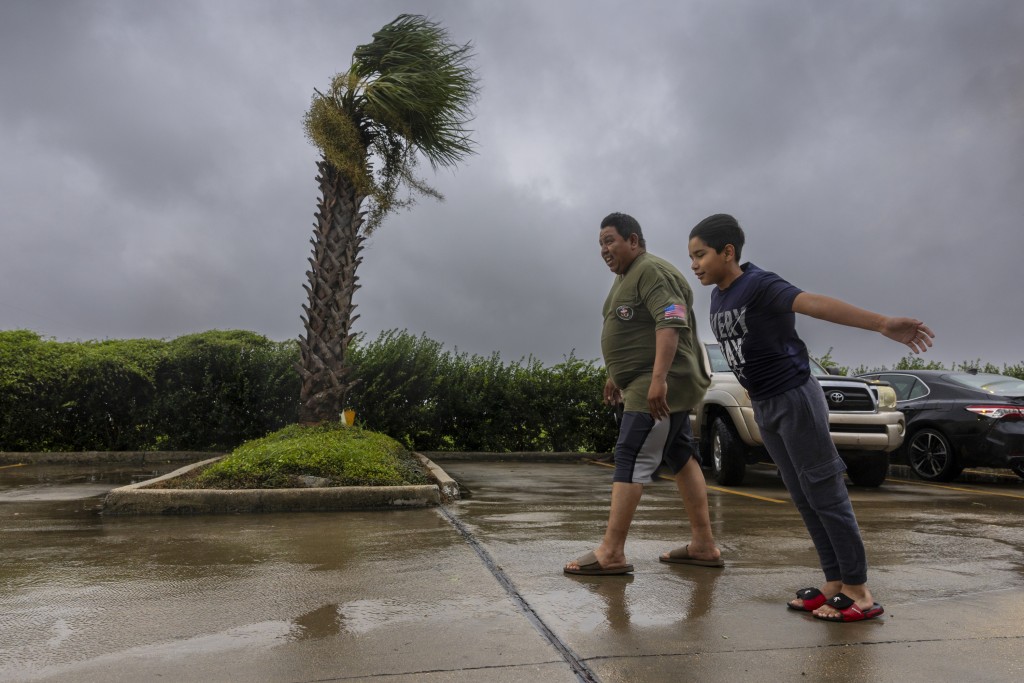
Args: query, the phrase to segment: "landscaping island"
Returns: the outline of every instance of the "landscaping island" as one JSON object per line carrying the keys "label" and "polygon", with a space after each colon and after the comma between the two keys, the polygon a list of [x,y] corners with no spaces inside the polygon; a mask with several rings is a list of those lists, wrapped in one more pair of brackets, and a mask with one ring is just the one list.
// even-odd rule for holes
{"label": "landscaping island", "polygon": [[410,452],[388,436],[340,423],[312,426],[291,425],[261,439],[245,443],[229,455],[208,459],[160,477],[110,491],[104,502],[103,514],[201,514],[288,511],[316,511],[437,505],[458,496],[458,485],[426,457]]}

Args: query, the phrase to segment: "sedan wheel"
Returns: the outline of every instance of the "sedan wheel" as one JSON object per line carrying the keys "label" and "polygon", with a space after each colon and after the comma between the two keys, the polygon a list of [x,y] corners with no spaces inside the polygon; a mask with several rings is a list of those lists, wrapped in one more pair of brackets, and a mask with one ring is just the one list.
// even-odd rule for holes
{"label": "sedan wheel", "polygon": [[907,450],[909,464],[916,474],[923,479],[931,481],[950,481],[956,478],[964,468],[958,464],[947,440],[942,433],[932,429],[922,429],[914,434],[911,438]]}

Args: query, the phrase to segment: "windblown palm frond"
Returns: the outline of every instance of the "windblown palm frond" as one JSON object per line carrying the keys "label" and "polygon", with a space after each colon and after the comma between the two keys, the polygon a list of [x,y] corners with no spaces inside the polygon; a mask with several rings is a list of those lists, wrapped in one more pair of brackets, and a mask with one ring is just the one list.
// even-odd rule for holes
{"label": "windblown palm frond", "polygon": [[473,151],[473,144],[464,126],[472,117],[470,108],[478,92],[475,75],[470,65],[472,57],[471,45],[457,46],[449,42],[447,31],[424,17],[403,15],[374,34],[373,42],[355,49],[352,70],[364,81],[364,110],[367,116],[401,134],[435,166],[452,166]]}
{"label": "windblown palm frond", "polygon": [[475,151],[467,123],[472,120],[471,107],[478,94],[477,79],[471,66],[472,46],[452,44],[445,29],[423,16],[402,15],[374,34],[374,41],[356,48],[350,70],[335,77],[327,94],[316,92],[304,121],[307,137],[322,151],[327,160],[345,173],[374,203],[364,230],[371,232],[391,210],[410,204],[412,199],[397,201],[398,188],[404,184],[410,191],[437,197],[441,195],[413,175],[417,155],[422,154],[434,168],[453,166]]}

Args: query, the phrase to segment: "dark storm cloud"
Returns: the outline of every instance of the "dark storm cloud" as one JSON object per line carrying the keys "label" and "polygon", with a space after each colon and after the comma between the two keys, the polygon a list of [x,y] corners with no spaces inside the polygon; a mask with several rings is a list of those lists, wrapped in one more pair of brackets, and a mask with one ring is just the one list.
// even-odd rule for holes
{"label": "dark storm cloud", "polygon": [[[480,152],[455,172],[422,173],[448,197],[443,205],[422,200],[412,211],[394,216],[370,239],[361,271],[357,328],[371,336],[392,327],[426,334],[466,352],[557,362],[574,349],[585,359],[599,356],[600,306],[611,278],[595,246],[598,223],[611,210],[626,210],[641,219],[652,251],[687,267],[685,234],[708,213],[729,211],[749,230],[748,258],[804,287],[883,312],[922,317],[940,334],[934,357],[949,363],[973,358],[1018,363],[1021,306],[1012,295],[1024,243],[1024,119],[1024,7],[1015,2],[637,2],[449,2],[6,2],[0,5],[0,266],[0,329],[26,327],[61,338],[167,337],[210,328],[246,328],[280,339],[297,336],[316,195],[314,150],[303,138],[300,121],[312,93],[348,64],[353,48],[401,11],[423,12],[445,23],[456,41],[473,41],[483,88],[473,125]],[[904,351],[879,336],[803,320],[800,327],[814,354],[830,348],[843,364],[894,363]],[[694,282],[698,310],[706,311],[709,293]]]}

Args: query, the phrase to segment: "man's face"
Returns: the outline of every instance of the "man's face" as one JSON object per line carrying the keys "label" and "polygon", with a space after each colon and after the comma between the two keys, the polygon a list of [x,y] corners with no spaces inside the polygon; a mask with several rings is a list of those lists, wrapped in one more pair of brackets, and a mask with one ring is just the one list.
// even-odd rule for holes
{"label": "man's face", "polygon": [[599,236],[599,242],[601,250],[601,255],[612,272],[620,275],[626,272],[631,264],[640,253],[639,240],[635,234],[626,239],[622,238],[614,227],[608,226],[601,230]]}

